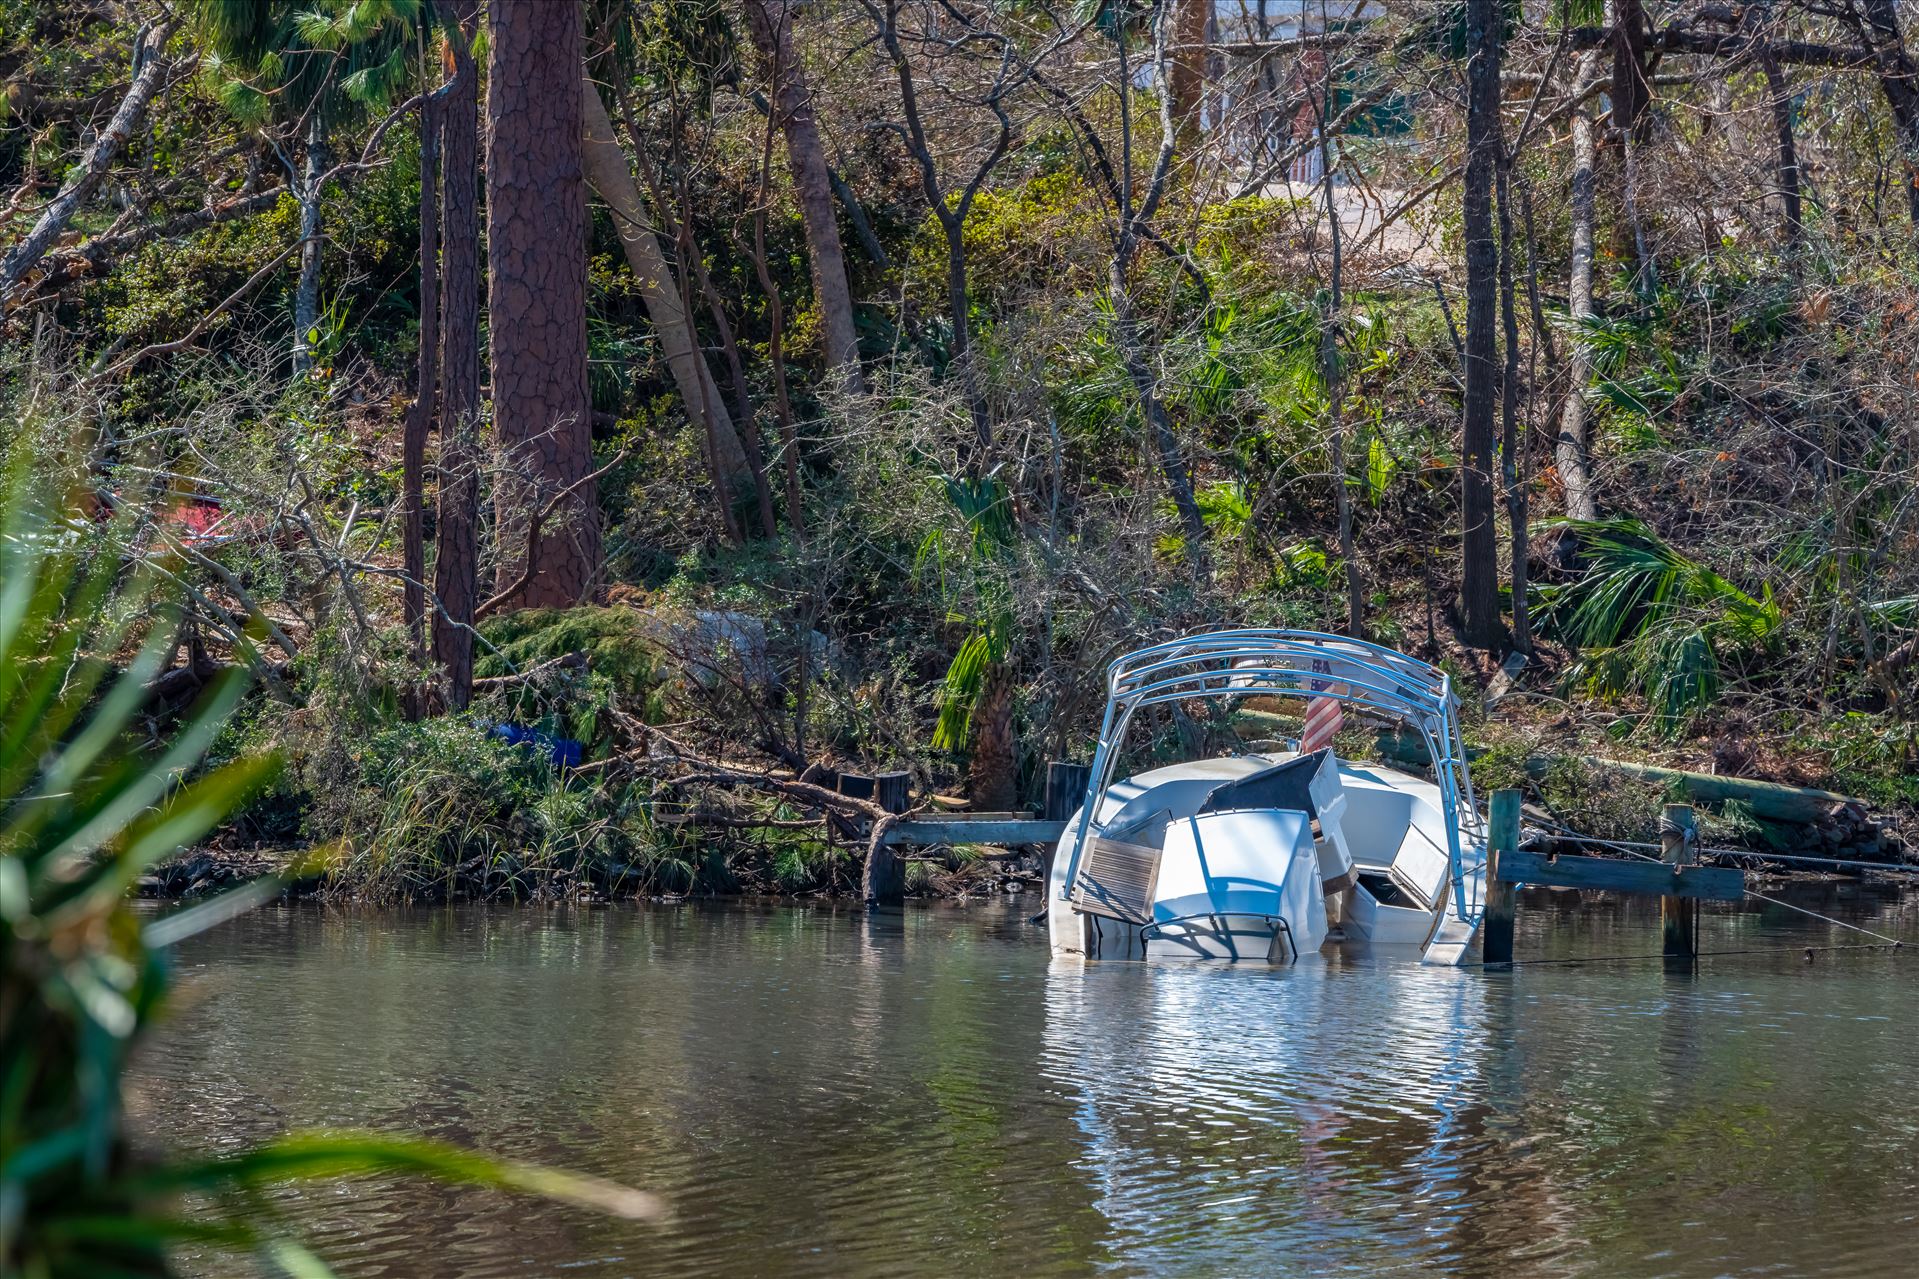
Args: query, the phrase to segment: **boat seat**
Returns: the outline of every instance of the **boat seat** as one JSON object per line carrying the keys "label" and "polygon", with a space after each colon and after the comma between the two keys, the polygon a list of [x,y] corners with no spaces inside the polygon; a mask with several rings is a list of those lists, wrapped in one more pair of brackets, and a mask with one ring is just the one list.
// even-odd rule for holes
{"label": "boat seat", "polygon": [[1074,909],[1081,914],[1099,916],[1138,926],[1153,923],[1153,907],[1163,849],[1100,836],[1090,840],[1073,883],[1069,899]]}

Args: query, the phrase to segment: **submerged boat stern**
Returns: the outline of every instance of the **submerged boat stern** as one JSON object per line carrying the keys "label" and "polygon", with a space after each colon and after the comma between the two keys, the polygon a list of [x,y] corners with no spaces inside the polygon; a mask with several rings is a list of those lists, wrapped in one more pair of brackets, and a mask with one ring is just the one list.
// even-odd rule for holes
{"label": "submerged boat stern", "polygon": [[1090,828],[1082,854],[1075,819],[1062,839],[1049,892],[1054,949],[1095,957],[1142,957],[1150,944],[1154,953],[1212,958],[1290,960],[1317,949],[1329,935],[1328,897],[1351,886],[1354,870],[1338,821],[1344,803],[1330,752],[1274,761],[1258,756],[1213,760],[1149,773],[1114,786],[1106,820]]}

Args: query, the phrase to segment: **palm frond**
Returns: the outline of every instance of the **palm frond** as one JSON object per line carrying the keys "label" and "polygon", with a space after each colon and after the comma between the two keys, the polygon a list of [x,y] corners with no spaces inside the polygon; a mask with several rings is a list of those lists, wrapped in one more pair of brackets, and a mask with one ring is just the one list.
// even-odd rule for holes
{"label": "palm frond", "polygon": [[[276,759],[249,756],[196,776],[206,752],[244,692],[243,663],[213,685],[163,746],[149,749],[131,729],[147,706],[149,685],[175,652],[181,613],[159,585],[165,578],[126,537],[128,517],[104,528],[66,508],[74,483],[36,481],[18,449],[0,492],[0,954],[0,1273],[71,1279],[97,1275],[166,1276],[169,1250],[185,1240],[254,1253],[290,1274],[325,1274],[325,1266],[257,1213],[263,1186],[283,1178],[403,1173],[546,1195],[625,1216],[654,1216],[657,1203],[624,1187],[415,1140],[360,1134],[297,1134],[221,1160],[133,1168],[121,1132],[121,1082],[130,1050],[163,1002],[168,982],[159,946],[219,922],[271,895],[276,885],[242,889],[144,930],[126,902],[131,883],[153,861],[201,837],[274,772]],[[216,1202],[189,1220],[173,1204],[186,1190],[210,1192]]]}
{"label": "palm frond", "polygon": [[1722,662],[1727,653],[1761,651],[1770,645],[1785,622],[1769,588],[1754,596],[1705,566],[1683,556],[1641,520],[1617,519],[1591,522],[1557,521],[1551,524],[1576,536],[1590,565],[1578,580],[1539,591],[1543,617],[1559,636],[1583,651],[1569,674],[1596,694],[1615,697],[1635,692],[1645,699],[1654,728],[1666,735],[1677,733],[1722,695]]}

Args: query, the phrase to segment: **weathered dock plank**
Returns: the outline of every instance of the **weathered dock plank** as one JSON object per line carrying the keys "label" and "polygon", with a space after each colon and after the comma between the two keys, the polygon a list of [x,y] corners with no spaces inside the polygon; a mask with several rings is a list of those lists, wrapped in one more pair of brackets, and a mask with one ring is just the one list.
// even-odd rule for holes
{"label": "weathered dock plank", "polygon": [[1011,818],[996,814],[966,817],[955,814],[941,817],[918,818],[895,823],[881,840],[884,845],[925,845],[947,843],[972,843],[998,845],[1049,844],[1057,841],[1066,828],[1065,821],[1028,818]]}
{"label": "weathered dock plank", "polygon": [[1744,872],[1731,868],[1691,866],[1676,867],[1668,863],[1575,856],[1552,857],[1525,851],[1502,852],[1496,875],[1503,882],[1570,888],[1597,889],[1704,900],[1736,901],[1744,897]]}

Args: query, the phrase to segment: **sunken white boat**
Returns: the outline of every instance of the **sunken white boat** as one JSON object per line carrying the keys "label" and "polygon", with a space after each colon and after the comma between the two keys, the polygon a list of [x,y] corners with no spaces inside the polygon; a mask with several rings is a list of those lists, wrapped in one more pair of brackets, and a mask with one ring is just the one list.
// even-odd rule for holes
{"label": "sunken white boat", "polygon": [[[1440,669],[1387,648],[1343,637],[1298,631],[1228,630],[1191,636],[1127,654],[1110,667],[1108,701],[1085,799],[1059,840],[1048,888],[1048,919],[1053,951],[1104,959],[1170,955],[1288,962],[1328,943],[1415,949],[1429,963],[1459,963],[1478,932],[1484,898],[1485,827],[1475,807],[1450,677]],[[1388,767],[1340,761],[1328,746],[1302,754],[1297,748],[1195,760],[1114,777],[1135,714],[1153,705],[1248,696],[1297,698],[1323,712],[1333,704],[1422,739],[1432,762],[1430,779]]]}

